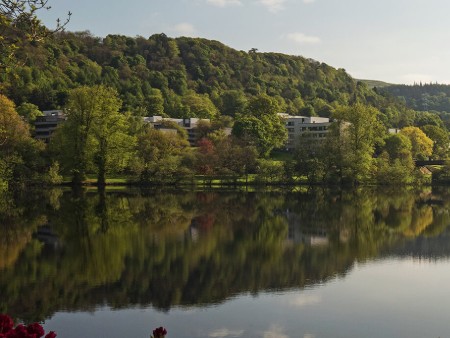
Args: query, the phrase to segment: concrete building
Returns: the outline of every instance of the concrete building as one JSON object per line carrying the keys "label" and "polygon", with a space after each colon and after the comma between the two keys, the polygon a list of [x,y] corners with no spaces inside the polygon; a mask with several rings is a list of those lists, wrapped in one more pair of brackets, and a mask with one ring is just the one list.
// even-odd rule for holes
{"label": "concrete building", "polygon": [[63,110],[50,110],[48,111],[43,111],[44,115],[36,118],[34,125],[35,126],[34,137],[37,139],[42,140],[47,143],[48,143],[51,136],[56,129],[58,125],[66,120],[66,117]]}
{"label": "concrete building", "polygon": [[149,117],[144,117],[144,122],[149,123],[156,129],[161,130],[165,130],[169,131],[174,129],[169,128],[164,125],[164,122],[171,122],[175,123],[187,131],[188,135],[188,140],[191,145],[195,145],[195,144],[198,139],[198,133],[197,128],[199,123],[203,122],[210,123],[210,119],[190,118],[165,118],[161,116],[153,116]]}
{"label": "concrete building", "polygon": [[288,140],[286,144],[286,149],[291,150],[294,148],[299,137],[308,134],[311,138],[319,140],[325,138],[329,127],[331,123],[329,118],[319,117],[293,116],[283,114],[282,116],[285,120],[285,125],[288,132]]}

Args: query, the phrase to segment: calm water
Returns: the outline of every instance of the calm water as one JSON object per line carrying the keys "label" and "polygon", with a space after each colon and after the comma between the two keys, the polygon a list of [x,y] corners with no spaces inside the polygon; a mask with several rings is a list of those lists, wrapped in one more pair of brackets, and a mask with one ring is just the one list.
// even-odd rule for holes
{"label": "calm water", "polygon": [[20,322],[43,321],[46,330],[55,330],[60,338],[101,337],[148,337],[154,327],[166,326],[170,337],[261,337],[265,338],[374,337],[450,337],[449,313],[450,309],[450,189],[429,189],[421,191],[407,191],[388,189],[347,191],[309,190],[294,192],[166,192],[125,190],[100,194],[95,191],[76,192],[56,190],[0,197],[0,311],[12,315]]}

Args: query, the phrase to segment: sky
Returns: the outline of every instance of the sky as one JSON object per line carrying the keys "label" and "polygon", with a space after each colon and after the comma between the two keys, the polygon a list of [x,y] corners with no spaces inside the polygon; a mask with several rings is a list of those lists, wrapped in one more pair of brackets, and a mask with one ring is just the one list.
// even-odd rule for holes
{"label": "sky", "polygon": [[450,84],[450,1],[446,0],[130,0],[126,1],[108,0],[49,0],[50,10],[38,14],[47,27],[54,27],[57,17],[63,19],[69,10],[73,14],[67,27],[69,31],[90,31],[94,36],[104,37],[109,34],[120,34],[133,37],[138,36],[148,37],[162,32],[171,37],[188,36],[217,40],[234,49],[247,51],[255,47],[261,52],[276,52],[301,56],[323,62],[335,68],[344,68],[353,78],[377,80],[399,84],[427,83],[432,82]]}

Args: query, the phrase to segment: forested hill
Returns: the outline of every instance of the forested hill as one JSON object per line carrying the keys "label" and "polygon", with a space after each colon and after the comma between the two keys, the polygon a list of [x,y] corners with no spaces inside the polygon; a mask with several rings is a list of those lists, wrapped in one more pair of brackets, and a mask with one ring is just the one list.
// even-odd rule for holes
{"label": "forested hill", "polygon": [[446,112],[450,113],[450,85],[438,84],[423,84],[410,85],[393,85],[383,88],[381,92],[386,92],[392,95],[400,98],[405,101],[406,105],[418,111],[429,111]]}
{"label": "forested hill", "polygon": [[349,104],[356,100],[375,106],[384,113],[386,125],[401,125],[406,116],[410,117],[416,113],[407,110],[395,99],[382,96],[361,82],[357,82],[342,69],[336,69],[325,64],[298,56],[291,56],[274,53],[261,53],[254,49],[247,52],[234,50],[219,42],[197,38],[170,38],[163,34],[156,34],[149,38],[112,35],[102,38],[96,37],[87,32],[61,32],[42,44],[34,45],[30,44],[19,50],[17,56],[21,61],[3,82],[3,92],[18,104],[26,102],[35,104],[42,110],[64,107],[69,89],[84,85],[103,84],[116,88],[123,102],[122,110],[141,115],[193,116],[214,118],[222,114],[232,116],[241,111],[251,97],[262,93],[277,98],[281,110],[291,114],[329,116],[336,107]]}

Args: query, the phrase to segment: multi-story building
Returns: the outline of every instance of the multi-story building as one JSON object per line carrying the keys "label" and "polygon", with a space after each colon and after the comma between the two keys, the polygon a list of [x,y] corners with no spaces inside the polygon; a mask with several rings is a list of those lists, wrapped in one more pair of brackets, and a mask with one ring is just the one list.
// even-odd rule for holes
{"label": "multi-story building", "polygon": [[51,136],[56,129],[58,125],[66,120],[66,116],[62,110],[50,110],[48,111],[43,111],[43,116],[37,117],[34,123],[35,128],[34,133],[34,137],[48,143]]}
{"label": "multi-story building", "polygon": [[282,116],[285,120],[286,128],[288,132],[288,140],[286,144],[286,149],[290,150],[294,148],[299,137],[307,135],[314,139],[320,140],[326,137],[327,132],[328,134],[328,129],[331,123],[329,118],[319,117],[293,116],[283,114]]}
{"label": "multi-story building", "polygon": [[149,123],[156,129],[163,130],[174,130],[164,125],[164,122],[171,122],[175,123],[187,131],[188,135],[188,140],[191,145],[196,145],[195,144],[198,139],[198,132],[197,128],[200,122],[210,123],[210,119],[190,118],[185,118],[181,119],[175,118],[165,118],[161,116],[152,116],[150,117],[144,117],[144,122]]}

